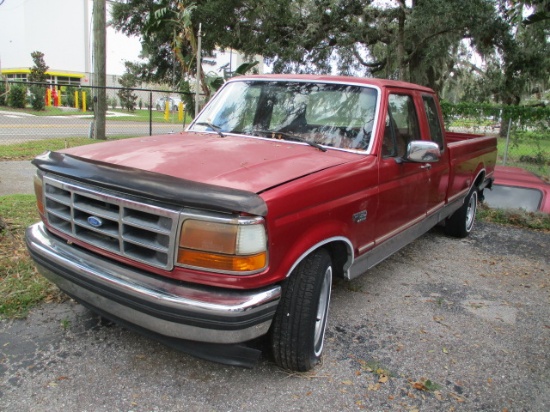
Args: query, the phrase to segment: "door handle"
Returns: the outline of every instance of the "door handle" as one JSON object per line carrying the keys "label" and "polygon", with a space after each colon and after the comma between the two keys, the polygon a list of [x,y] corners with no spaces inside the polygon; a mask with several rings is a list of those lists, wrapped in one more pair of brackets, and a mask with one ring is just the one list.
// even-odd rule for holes
{"label": "door handle", "polygon": [[423,165],[419,168],[423,169],[430,170],[432,166],[430,163],[427,163]]}

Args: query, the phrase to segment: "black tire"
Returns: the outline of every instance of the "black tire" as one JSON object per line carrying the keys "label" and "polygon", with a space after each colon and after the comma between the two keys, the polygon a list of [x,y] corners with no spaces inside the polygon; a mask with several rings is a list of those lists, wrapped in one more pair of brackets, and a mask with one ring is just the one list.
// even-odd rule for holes
{"label": "black tire", "polygon": [[471,232],[474,226],[478,200],[478,193],[476,188],[474,187],[467,196],[462,206],[448,218],[445,224],[445,233],[450,236],[461,238],[467,237]]}
{"label": "black tire", "polygon": [[157,111],[161,111],[161,106],[160,105],[156,105],[156,109]]}
{"label": "black tire", "polygon": [[173,106],[173,111],[176,112],[174,111],[178,111],[178,106],[176,105]]}
{"label": "black tire", "polygon": [[326,250],[319,249],[304,259],[295,269],[283,285],[283,293],[272,326],[270,338],[275,362],[282,368],[295,371],[307,371],[313,368],[319,361],[322,353],[330,300],[332,280],[332,264],[330,256]]}

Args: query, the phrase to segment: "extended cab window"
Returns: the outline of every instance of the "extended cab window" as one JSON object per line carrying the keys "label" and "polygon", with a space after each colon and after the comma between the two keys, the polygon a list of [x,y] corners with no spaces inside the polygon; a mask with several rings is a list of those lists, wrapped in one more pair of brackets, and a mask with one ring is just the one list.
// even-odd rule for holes
{"label": "extended cab window", "polygon": [[384,157],[404,157],[408,143],[413,140],[420,140],[418,120],[414,103],[412,96],[397,94],[390,94],[389,98],[382,152]]}
{"label": "extended cab window", "polygon": [[444,150],[443,134],[435,100],[432,96],[423,96],[424,107],[429,125],[431,140],[439,145],[440,150]]}

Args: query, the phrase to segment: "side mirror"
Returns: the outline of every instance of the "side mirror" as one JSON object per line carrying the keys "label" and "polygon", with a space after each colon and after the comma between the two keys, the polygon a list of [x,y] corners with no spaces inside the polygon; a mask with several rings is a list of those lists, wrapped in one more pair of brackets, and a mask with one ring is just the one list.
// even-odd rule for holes
{"label": "side mirror", "polygon": [[408,145],[405,160],[412,162],[427,163],[438,162],[441,157],[441,152],[439,147],[437,143],[433,142],[423,141],[411,141]]}

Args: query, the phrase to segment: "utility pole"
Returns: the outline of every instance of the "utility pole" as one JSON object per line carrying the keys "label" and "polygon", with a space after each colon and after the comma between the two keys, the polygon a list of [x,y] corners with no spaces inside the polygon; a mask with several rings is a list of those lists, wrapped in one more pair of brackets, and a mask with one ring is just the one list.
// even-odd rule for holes
{"label": "utility pole", "polygon": [[106,92],[105,88],[106,84],[106,0],[93,0],[93,65],[94,69],[93,78],[93,86],[99,87],[94,90],[94,100],[93,104],[94,110],[94,139],[106,140],[106,127],[105,123],[106,113]]}

